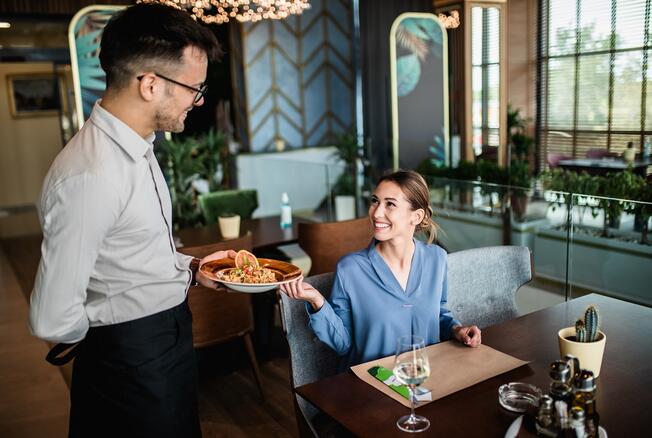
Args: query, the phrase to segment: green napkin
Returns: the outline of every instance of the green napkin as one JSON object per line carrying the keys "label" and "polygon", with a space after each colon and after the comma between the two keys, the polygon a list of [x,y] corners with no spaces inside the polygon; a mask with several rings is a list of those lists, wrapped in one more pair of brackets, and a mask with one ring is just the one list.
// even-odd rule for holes
{"label": "green napkin", "polygon": [[[400,383],[396,378],[391,370],[381,366],[374,366],[368,369],[369,374],[381,381],[403,397],[409,400],[409,390],[407,386]],[[432,395],[430,391],[421,387],[416,387],[416,401],[432,401]]]}

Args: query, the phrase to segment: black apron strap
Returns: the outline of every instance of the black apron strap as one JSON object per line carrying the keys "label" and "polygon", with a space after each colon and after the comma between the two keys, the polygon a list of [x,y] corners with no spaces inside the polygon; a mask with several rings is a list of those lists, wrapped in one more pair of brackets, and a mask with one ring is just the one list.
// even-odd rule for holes
{"label": "black apron strap", "polygon": [[[46,361],[52,364],[57,366],[61,366],[69,362],[78,354],[80,346],[82,342],[71,344],[60,343],[53,346],[46,356]],[[60,355],[67,350],[71,350],[66,353],[61,356]]]}

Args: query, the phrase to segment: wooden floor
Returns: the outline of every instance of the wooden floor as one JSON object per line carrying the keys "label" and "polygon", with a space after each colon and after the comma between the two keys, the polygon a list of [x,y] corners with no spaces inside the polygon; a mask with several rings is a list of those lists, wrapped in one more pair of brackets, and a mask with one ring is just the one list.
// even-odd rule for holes
{"label": "wooden floor", "polygon": [[[59,369],[46,363],[44,359],[49,345],[29,335],[27,327],[28,297],[32,287],[39,257],[40,236],[5,239],[0,244],[0,386],[2,394],[0,401],[0,437],[65,437],[67,433],[69,399],[66,379]],[[204,437],[296,437],[297,431],[289,384],[288,357],[278,326],[272,337],[272,347],[269,354],[270,359],[260,363],[266,399],[262,401],[248,363],[244,345],[238,341],[198,351],[199,375],[199,405],[201,425]]]}

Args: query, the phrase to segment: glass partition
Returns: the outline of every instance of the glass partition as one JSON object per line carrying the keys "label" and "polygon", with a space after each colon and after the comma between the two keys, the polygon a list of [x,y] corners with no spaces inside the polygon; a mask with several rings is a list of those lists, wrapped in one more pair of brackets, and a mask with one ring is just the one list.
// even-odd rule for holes
{"label": "glass partition", "polygon": [[623,199],[573,194],[572,200],[571,231],[569,241],[569,255],[568,277],[570,298],[594,292],[649,306],[652,306],[652,291],[650,285],[652,262],[652,248],[648,236],[652,211],[652,204]]}
{"label": "glass partition", "polygon": [[[652,306],[652,296],[649,285],[652,251],[648,236],[651,223],[652,203],[543,190],[539,186],[531,189],[482,182],[430,177],[428,181],[435,220],[440,227],[438,243],[450,252],[480,247],[506,245],[526,246],[531,250],[533,279],[516,293],[517,305],[520,313],[527,313],[589,293],[598,293]],[[261,207],[271,198],[272,208],[278,208],[282,191],[289,194],[294,213],[318,221],[335,221],[356,217],[354,199],[338,192],[337,187],[344,173],[344,166],[337,163],[328,164],[286,160],[265,164],[266,169],[274,168],[274,174],[284,175],[275,182],[265,172],[267,184],[259,195]],[[366,207],[358,209],[358,217],[366,215]]]}
{"label": "glass partition", "polygon": [[517,292],[518,311],[526,313],[590,293],[598,293],[646,305],[652,305],[652,293],[649,286],[652,251],[648,231],[651,225],[652,204],[624,199],[609,198],[564,192],[522,188],[471,181],[430,178],[431,199],[436,221],[441,227],[440,242],[449,252],[494,245],[517,245],[530,247],[532,255],[533,280]]}

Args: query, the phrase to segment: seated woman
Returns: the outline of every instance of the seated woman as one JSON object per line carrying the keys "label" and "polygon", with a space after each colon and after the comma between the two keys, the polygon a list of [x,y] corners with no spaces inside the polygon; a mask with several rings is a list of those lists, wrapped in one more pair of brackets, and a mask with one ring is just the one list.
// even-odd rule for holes
{"label": "seated woman", "polygon": [[[369,206],[369,217],[374,230],[374,238],[368,248],[347,255],[338,262],[331,295],[328,301],[314,288],[300,279],[280,287],[290,297],[306,301],[310,317],[310,326],[319,338],[342,356],[348,356],[348,366],[395,354],[397,337],[412,334],[423,337],[427,345],[453,338],[473,348],[481,344],[481,331],[475,326],[462,326],[446,308],[447,296],[447,254],[441,247],[432,244],[438,230],[431,217],[433,212],[429,202],[429,191],[425,181],[417,172],[401,170],[381,177]],[[429,237],[427,244],[414,238],[415,231],[425,230]]]}

